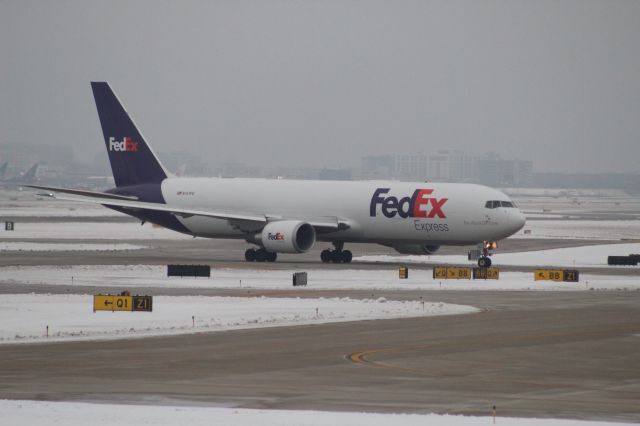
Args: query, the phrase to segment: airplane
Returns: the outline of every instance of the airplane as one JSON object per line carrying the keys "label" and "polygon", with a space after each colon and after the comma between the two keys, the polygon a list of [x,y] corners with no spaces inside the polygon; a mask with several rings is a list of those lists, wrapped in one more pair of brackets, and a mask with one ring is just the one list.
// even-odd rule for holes
{"label": "airplane", "polygon": [[496,242],[515,233],[525,225],[525,217],[507,195],[495,189],[475,184],[380,181],[342,181],[245,178],[213,178],[175,177],[163,166],[107,82],[92,82],[91,85],[116,187],[103,192],[30,185],[34,188],[47,191],[44,195],[60,199],[95,203],[178,232],[198,237],[243,239],[254,246],[245,251],[245,261],[274,262],[279,253],[303,253],[309,251],[317,241],[333,243],[334,250],[322,250],[321,262],[351,263],[352,252],[343,248],[346,243],[370,243],[388,246],[403,254],[433,254],[443,245],[459,246],[476,244],[483,249],[477,263],[483,268],[491,265],[490,253]]}
{"label": "airplane", "polygon": [[[40,164],[41,163],[34,163],[27,171],[20,174],[1,181],[4,184],[21,185],[28,186],[25,184],[30,184],[37,180],[37,174]],[[1,168],[6,169],[7,162]]]}

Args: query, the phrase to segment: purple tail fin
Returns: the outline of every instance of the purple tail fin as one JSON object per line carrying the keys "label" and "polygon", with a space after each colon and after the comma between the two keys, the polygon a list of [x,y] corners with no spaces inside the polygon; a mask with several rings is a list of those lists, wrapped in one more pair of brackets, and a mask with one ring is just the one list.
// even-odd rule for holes
{"label": "purple tail fin", "polygon": [[107,82],[92,82],[91,84],[110,162],[116,186],[119,187],[151,183],[159,183],[167,177],[167,173],[112,90]]}

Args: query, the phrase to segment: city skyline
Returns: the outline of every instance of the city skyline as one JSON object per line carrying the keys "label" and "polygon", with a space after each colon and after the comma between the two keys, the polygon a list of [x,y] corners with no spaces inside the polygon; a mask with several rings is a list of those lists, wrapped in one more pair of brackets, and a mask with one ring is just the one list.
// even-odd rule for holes
{"label": "city skyline", "polygon": [[[335,180],[368,180],[389,179],[401,181],[436,181],[476,183],[499,187],[582,188],[601,188],[619,189],[636,194],[640,185],[640,175],[620,173],[584,173],[538,172],[532,159],[506,158],[492,151],[475,156],[461,150],[439,149],[430,154],[420,153],[402,153],[363,156],[352,166],[330,166],[316,167],[294,166],[283,164],[272,166],[258,165],[239,162],[211,161],[186,151],[158,152],[159,157],[168,169],[177,175],[183,176],[248,177]],[[85,161],[74,157],[72,147],[51,145],[0,144],[0,165],[7,163],[4,178],[19,176],[37,162],[41,165],[37,173],[40,178],[61,184],[88,186],[102,189],[114,185],[106,154],[102,146],[92,159]],[[14,149],[14,153],[7,155],[7,147]]]}

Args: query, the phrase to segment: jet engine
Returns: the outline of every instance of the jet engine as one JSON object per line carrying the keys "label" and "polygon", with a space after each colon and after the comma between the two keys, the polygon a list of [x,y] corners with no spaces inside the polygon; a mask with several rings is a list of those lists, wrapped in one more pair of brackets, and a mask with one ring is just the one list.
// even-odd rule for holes
{"label": "jet engine", "polygon": [[268,252],[277,253],[302,253],[307,251],[312,248],[316,240],[315,228],[306,222],[287,220],[269,222],[261,232],[255,235],[255,240],[265,248]]}
{"label": "jet engine", "polygon": [[392,247],[394,249],[398,252],[402,254],[412,254],[417,255],[434,254],[439,250],[440,246],[435,245],[419,244],[393,244]]}

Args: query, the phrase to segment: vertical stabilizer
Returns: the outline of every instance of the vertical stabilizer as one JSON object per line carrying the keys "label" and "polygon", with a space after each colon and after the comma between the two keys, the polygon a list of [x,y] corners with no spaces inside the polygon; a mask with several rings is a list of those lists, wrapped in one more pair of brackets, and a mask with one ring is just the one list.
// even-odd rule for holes
{"label": "vertical stabilizer", "polygon": [[35,181],[37,177],[37,172],[40,165],[40,163],[35,163],[28,171],[24,173],[24,174],[20,179],[22,182],[27,183],[31,183]]}
{"label": "vertical stabilizer", "polygon": [[116,186],[119,187],[151,183],[159,183],[169,175],[157,158],[112,90],[107,82],[92,82],[91,84],[110,162]]}

